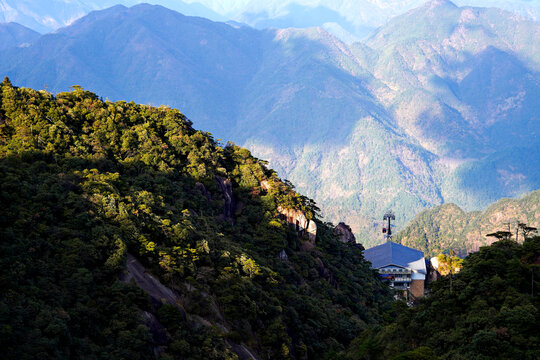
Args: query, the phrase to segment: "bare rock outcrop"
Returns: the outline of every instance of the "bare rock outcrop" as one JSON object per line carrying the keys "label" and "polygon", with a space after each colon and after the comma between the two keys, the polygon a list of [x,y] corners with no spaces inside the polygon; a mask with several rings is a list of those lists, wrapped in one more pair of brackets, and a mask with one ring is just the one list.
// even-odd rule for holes
{"label": "bare rock outcrop", "polygon": [[317,227],[316,223],[312,220],[309,220],[308,225],[307,231],[308,235],[308,238],[310,242],[315,243],[317,231]]}
{"label": "bare rock outcrop", "polygon": [[204,185],[204,184],[198,182],[195,184],[195,188],[209,201],[211,200],[211,195],[210,193]]}
{"label": "bare rock outcrop", "polygon": [[159,308],[164,303],[177,307],[185,317],[185,312],[181,304],[180,296],[172,290],[161,283],[158,279],[146,272],[146,270],[142,264],[132,255],[128,253],[127,258],[126,271],[121,278],[122,281],[130,283],[129,282],[134,281],[136,285],[148,293],[150,297],[152,304],[155,308]]}
{"label": "bare rock outcrop", "polygon": [[288,208],[284,208],[278,205],[277,211],[283,216],[284,216],[289,225],[299,232],[306,231],[308,226],[308,220],[304,213],[300,210]]}
{"label": "bare rock outcrop", "polygon": [[309,243],[314,246],[316,238],[317,231],[317,227],[316,223],[312,220],[307,219],[304,213],[300,210],[288,208],[283,208],[282,206],[278,206],[278,211],[285,219],[291,227],[297,231],[300,236],[306,234]]}
{"label": "bare rock outcrop", "polygon": [[163,325],[159,321],[155,315],[149,312],[144,311],[142,315],[146,325],[148,328],[152,337],[152,341],[154,353],[156,358],[160,358],[162,353],[166,350],[166,347],[168,343],[168,338],[167,333]]}
{"label": "bare rock outcrop", "polygon": [[[164,285],[156,278],[147,272],[143,265],[132,255],[128,253],[127,260],[126,269],[120,280],[128,283],[133,282],[140,288],[148,293],[153,307],[157,310],[163,304],[168,304],[177,307],[181,313],[191,326],[195,328],[203,326],[210,327],[218,326],[224,333],[228,333],[229,329],[224,325],[219,323],[212,323],[206,319],[194,314],[187,314],[182,306],[181,297],[171,289]],[[165,351],[169,341],[166,330],[153,313],[144,311],[142,315],[151,333],[154,352],[157,359]],[[229,340],[225,340],[241,360],[259,360],[254,351],[249,348],[243,343],[238,344]],[[224,321],[222,316],[217,309],[218,317]],[[185,287],[189,290],[189,284]],[[214,306],[217,307],[214,302]]]}
{"label": "bare rock outcrop", "polygon": [[[120,280],[127,283],[133,282],[141,289],[148,293],[152,305],[156,310],[164,304],[168,304],[177,307],[186,320],[186,314],[181,304],[179,295],[164,285],[156,278],[149,274],[141,263],[132,255],[128,253],[127,258],[126,271],[121,275]],[[153,350],[156,357],[160,357],[160,354],[164,352],[168,341],[166,331],[155,315],[145,310],[142,315],[152,337]]]}
{"label": "bare rock outcrop", "polygon": [[231,347],[233,352],[236,353],[240,360],[257,360],[260,358],[255,355],[253,351],[249,349],[246,345],[242,344],[237,344],[229,340],[225,340]]}
{"label": "bare rock outcrop", "polygon": [[272,187],[268,180],[263,180],[262,182],[261,180],[260,186],[263,191],[269,191]]}
{"label": "bare rock outcrop", "polygon": [[323,262],[319,256],[315,260],[319,276],[327,280],[329,284],[333,286],[337,286],[337,283],[334,278],[330,270],[325,267]]}
{"label": "bare rock outcrop", "polygon": [[231,180],[216,176],[215,178],[219,186],[223,196],[225,204],[224,205],[224,215],[226,219],[231,220],[234,218],[235,206],[234,198],[232,188],[232,184]]}
{"label": "bare rock outcrop", "polygon": [[339,236],[341,242],[349,244],[356,244],[356,240],[354,235],[352,232],[351,228],[346,224],[342,222],[341,222],[335,227],[334,232],[334,234]]}
{"label": "bare rock outcrop", "polygon": [[441,275],[439,271],[439,261],[438,257],[431,257],[429,263],[428,268],[428,272],[426,280],[427,283],[430,283],[437,280],[437,279],[441,278]]}

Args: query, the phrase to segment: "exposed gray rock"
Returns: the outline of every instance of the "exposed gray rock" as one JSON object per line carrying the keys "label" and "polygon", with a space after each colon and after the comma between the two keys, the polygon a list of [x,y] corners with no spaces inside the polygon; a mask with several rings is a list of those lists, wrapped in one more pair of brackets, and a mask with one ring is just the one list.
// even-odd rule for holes
{"label": "exposed gray rock", "polygon": [[149,312],[143,311],[143,316],[146,325],[149,329],[152,336],[152,342],[154,354],[156,355],[156,358],[159,358],[161,354],[165,351],[168,341],[167,333],[163,325],[159,321],[155,315]]}
{"label": "exposed gray rock", "polygon": [[221,177],[216,176],[215,178],[219,186],[223,196],[225,204],[224,205],[224,214],[225,218],[229,220],[233,220],[233,216],[235,211],[235,205],[231,182],[230,179],[226,179]]}
{"label": "exposed gray rock", "polygon": [[337,284],[333,277],[331,272],[325,267],[323,262],[319,256],[315,260],[317,265],[317,269],[319,276],[320,276],[328,281],[331,285],[336,286]]}
{"label": "exposed gray rock", "polygon": [[308,224],[308,220],[303,212],[300,210],[288,208],[284,208],[279,205],[277,209],[280,214],[284,216],[286,220],[292,228],[294,228],[297,232],[301,233],[307,230]]}
{"label": "exposed gray rock", "polygon": [[240,360],[259,360],[259,358],[252,353],[254,352],[249,349],[243,344],[237,344],[231,341],[227,341],[227,342],[231,347],[233,352],[237,354]]}
{"label": "exposed gray rock", "polygon": [[301,244],[301,249],[304,251],[308,251],[312,249],[315,245],[317,230],[317,225],[313,220],[309,220],[301,210],[281,207],[282,206],[278,206],[277,210],[281,215],[288,223],[290,227],[297,231],[298,235],[301,236],[306,235],[307,241],[303,241]]}
{"label": "exposed gray rock", "polygon": [[440,265],[439,261],[437,257],[431,257],[428,266],[428,273],[426,279],[426,283],[430,283],[437,280],[442,277],[441,273],[439,271],[439,265]]}
{"label": "exposed gray rock", "polygon": [[317,226],[313,220],[309,220],[301,210],[286,208],[279,206],[277,210],[294,229],[301,234],[306,233],[310,234],[310,241],[314,241],[316,236]]}
{"label": "exposed gray rock", "polygon": [[341,242],[350,244],[354,244],[356,243],[356,239],[349,226],[343,222],[341,222],[335,227],[334,232],[334,234],[339,236]]}
{"label": "exposed gray rock", "polygon": [[152,304],[155,308],[159,308],[164,303],[177,307],[185,317],[185,312],[181,304],[180,296],[164,285],[157,279],[148,273],[142,264],[132,255],[128,253],[127,258],[126,271],[121,278],[122,281],[130,283],[129,282],[134,281],[136,285],[148,293],[150,297]]}
{"label": "exposed gray rock", "polygon": [[[148,273],[142,264],[132,255],[128,253],[127,258],[126,270],[119,280],[129,283],[133,281],[138,286],[149,294],[153,307],[157,309],[164,303],[177,307],[190,325],[195,328],[203,326],[210,327],[216,326],[225,333],[229,332],[228,327],[220,323],[213,323],[202,317],[193,314],[187,315],[181,304],[181,297],[169,288],[164,285],[157,279]],[[154,314],[145,311],[142,314],[152,336],[154,352],[157,359],[166,349],[168,340],[165,328],[159,321]],[[259,360],[252,349],[243,344],[239,344],[226,340],[231,347],[232,351],[238,355],[239,359],[244,360]],[[224,320],[218,309],[217,314],[220,319]]]}

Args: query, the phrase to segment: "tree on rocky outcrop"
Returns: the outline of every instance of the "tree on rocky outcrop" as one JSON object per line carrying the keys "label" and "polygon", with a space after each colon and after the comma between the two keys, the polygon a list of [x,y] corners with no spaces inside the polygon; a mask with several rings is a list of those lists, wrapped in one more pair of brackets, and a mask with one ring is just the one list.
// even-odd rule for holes
{"label": "tree on rocky outcrop", "polygon": [[537,232],[537,228],[535,227],[528,226],[527,224],[523,223],[518,223],[517,225],[516,236],[516,241],[518,240],[519,232],[520,229],[523,235],[523,239],[526,239],[529,235]]}
{"label": "tree on rocky outcrop", "polygon": [[464,260],[454,255],[452,251],[448,254],[441,254],[437,256],[439,262],[439,266],[438,271],[444,276],[455,274],[461,269]]}
{"label": "tree on rocky outcrop", "polygon": [[354,235],[350,227],[346,224],[342,222],[340,222],[334,229],[334,234],[338,236],[339,236],[341,242],[351,244],[355,244],[356,240]]}
{"label": "tree on rocky outcrop", "polygon": [[495,237],[499,240],[507,240],[511,239],[512,235],[513,234],[509,231],[497,231],[497,232],[486,234],[487,237]]}

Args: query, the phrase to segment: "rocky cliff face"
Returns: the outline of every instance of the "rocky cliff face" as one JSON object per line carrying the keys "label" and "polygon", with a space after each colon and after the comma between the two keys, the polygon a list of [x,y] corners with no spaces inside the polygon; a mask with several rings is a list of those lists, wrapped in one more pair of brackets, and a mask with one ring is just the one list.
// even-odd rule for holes
{"label": "rocky cliff face", "polygon": [[128,283],[134,282],[139,287],[149,294],[153,307],[159,308],[163,304],[169,304],[179,309],[181,313],[185,316],[185,312],[181,304],[181,297],[169,288],[164,285],[156,278],[148,273],[142,264],[132,255],[128,253],[127,257],[126,268],[126,272],[122,275],[121,280]]}
{"label": "rocky cliff face", "polygon": [[305,215],[301,210],[286,208],[279,206],[278,211],[284,218],[291,227],[296,230],[299,235],[306,235],[307,241],[306,247],[310,248],[315,245],[315,243],[317,232],[317,227],[316,223],[312,220],[308,219]]}
{"label": "rocky cliff face", "polygon": [[202,183],[198,182],[195,185],[195,187],[206,199],[210,201],[211,199],[211,195],[210,193]]}
{"label": "rocky cliff face", "polygon": [[226,179],[221,177],[216,176],[216,180],[221,191],[224,199],[224,210],[223,214],[225,218],[229,220],[233,220],[233,218],[235,207],[235,203],[233,194],[232,189],[232,184],[230,179]]}
{"label": "rocky cliff face", "polygon": [[341,222],[335,227],[334,232],[334,234],[339,236],[340,240],[344,243],[356,244],[356,240],[354,235],[352,232],[351,228],[346,224],[342,222]]}
{"label": "rocky cliff face", "polygon": [[[183,320],[192,323],[194,327],[218,327],[226,333],[230,332],[224,319],[217,306],[212,307],[215,312],[214,316],[222,322],[211,321],[194,314],[189,314],[184,310],[182,297],[176,292],[162,283],[155,277],[149,274],[143,265],[131,254],[127,254],[126,270],[121,277],[121,281],[128,283],[132,282],[147,293],[151,301],[152,307],[152,312],[144,311],[143,316],[152,336],[152,341],[155,354],[160,355],[165,351],[168,343],[168,336],[165,329],[156,316],[156,314],[161,307],[166,304],[176,307],[183,316]],[[253,350],[248,348],[243,344],[238,344],[228,339],[227,342],[231,347],[232,351],[242,360],[257,360],[258,358]],[[192,286],[185,284],[186,291],[191,292],[194,290]],[[208,293],[203,296],[209,297]]]}
{"label": "rocky cliff face", "polygon": [[427,271],[428,271],[426,279],[427,284],[437,280],[441,277],[441,275],[438,269],[439,269],[439,261],[437,257],[431,257],[429,262]]}
{"label": "rocky cliff face", "polygon": [[308,225],[307,232],[309,241],[313,243],[315,242],[316,238],[317,231],[317,227],[316,223],[312,220],[309,220]]}

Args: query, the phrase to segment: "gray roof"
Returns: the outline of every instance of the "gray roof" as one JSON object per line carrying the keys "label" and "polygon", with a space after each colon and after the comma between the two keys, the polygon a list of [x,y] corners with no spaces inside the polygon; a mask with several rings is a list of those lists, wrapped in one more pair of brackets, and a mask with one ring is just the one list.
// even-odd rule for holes
{"label": "gray roof", "polygon": [[386,242],[386,243],[367,249],[363,252],[365,259],[372,263],[372,268],[376,268],[376,269],[391,265],[395,265],[419,271],[425,271],[425,260],[423,266],[422,265],[420,259],[424,260],[424,252],[392,242]]}

